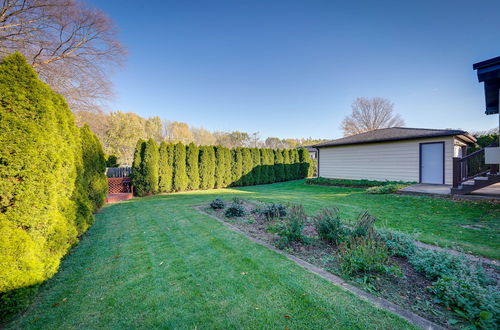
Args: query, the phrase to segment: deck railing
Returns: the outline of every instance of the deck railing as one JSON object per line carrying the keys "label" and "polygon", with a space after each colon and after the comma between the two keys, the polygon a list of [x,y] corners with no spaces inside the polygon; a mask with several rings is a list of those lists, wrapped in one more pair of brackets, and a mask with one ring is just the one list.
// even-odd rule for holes
{"label": "deck railing", "polygon": [[108,178],[112,178],[129,177],[131,176],[132,168],[130,167],[108,167],[110,168],[106,168],[106,174]]}
{"label": "deck railing", "polygon": [[[485,149],[483,148],[463,157],[453,157],[453,188],[458,188],[462,183],[480,176],[491,175],[497,174],[498,170],[498,165],[485,164]],[[488,146],[489,148],[497,145],[493,143]]]}

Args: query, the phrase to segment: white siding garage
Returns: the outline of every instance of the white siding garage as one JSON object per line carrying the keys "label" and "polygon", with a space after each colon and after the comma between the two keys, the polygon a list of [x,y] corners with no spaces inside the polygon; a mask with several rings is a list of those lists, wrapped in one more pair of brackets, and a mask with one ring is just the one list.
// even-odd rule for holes
{"label": "white siding garage", "polygon": [[[407,135],[410,132],[422,134],[421,129],[393,128],[379,130],[361,134],[316,145],[319,151],[318,167],[318,176],[326,178],[355,179],[365,179],[381,181],[412,181],[416,182],[452,184],[452,158],[462,151],[461,147],[466,145],[463,141],[468,138],[461,139],[454,135],[436,137],[407,139],[405,135],[402,140],[395,140],[400,130]],[[393,140],[385,141],[376,141],[388,136]],[[382,136],[376,131],[384,131]],[[436,133],[434,129],[430,133]]]}

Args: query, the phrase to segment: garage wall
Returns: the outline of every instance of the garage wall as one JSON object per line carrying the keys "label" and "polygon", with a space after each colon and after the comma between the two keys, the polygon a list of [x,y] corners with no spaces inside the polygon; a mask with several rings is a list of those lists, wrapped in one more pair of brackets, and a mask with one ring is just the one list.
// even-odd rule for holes
{"label": "garage wall", "polygon": [[319,159],[319,176],[327,178],[358,179],[401,181],[419,181],[419,143],[432,142],[445,142],[445,184],[452,184],[452,159],[454,151],[454,137],[445,137],[443,138],[435,138],[389,142],[344,146],[320,148]]}

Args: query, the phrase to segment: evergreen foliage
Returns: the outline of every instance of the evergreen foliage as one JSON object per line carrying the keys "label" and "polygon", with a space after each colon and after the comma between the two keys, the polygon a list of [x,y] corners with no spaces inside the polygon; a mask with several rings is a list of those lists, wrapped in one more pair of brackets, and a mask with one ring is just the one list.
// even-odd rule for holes
{"label": "evergreen foliage", "polygon": [[159,152],[159,161],[158,165],[159,181],[158,188],[159,192],[171,192],[172,186],[172,169],[171,162],[169,162],[169,158],[172,156],[169,149],[169,145],[164,141],[160,143]]}
{"label": "evergreen foliage", "polygon": [[210,185],[209,180],[209,161],[208,146],[201,146],[199,152],[199,164],[200,184],[200,188],[203,189],[208,189]]}
{"label": "evergreen foliage", "polygon": [[242,155],[241,148],[236,148],[231,150],[233,160],[232,169],[232,186],[240,186],[241,184],[241,180],[243,169]]}
{"label": "evergreen foliage", "polygon": [[102,147],[88,127],[78,128],[65,100],[39,79],[36,73],[19,52],[3,58],[0,64],[0,274],[0,322],[30,303],[40,284],[49,278],[57,271],[61,259],[93,221],[92,213],[102,204],[107,188],[107,181],[104,175],[105,162]]}
{"label": "evergreen foliage", "polygon": [[298,179],[300,176],[300,163],[298,149],[294,148],[295,149],[290,149],[291,154],[290,156],[292,167],[292,178],[294,179]]}
{"label": "evergreen foliage", "polygon": [[275,166],[274,157],[274,153],[273,149],[267,149],[267,157],[268,161],[267,165],[268,169],[268,182],[266,183],[271,183],[276,182],[275,171],[274,164]]}
{"label": "evergreen foliage", "polygon": [[108,190],[107,178],[105,174],[106,168],[106,161],[102,145],[96,135],[91,131],[89,126],[85,124],[80,130],[80,133],[82,145],[82,154],[84,174],[83,177],[83,183],[88,197],[92,205],[92,212],[97,211],[104,203]]}
{"label": "evergreen foliage", "polygon": [[138,196],[145,196],[146,186],[145,188],[146,181],[144,177],[143,168],[143,162],[144,152],[146,147],[146,143],[143,139],[139,139],[136,145],[132,166],[132,173],[131,177],[134,188],[134,193]]}
{"label": "evergreen foliage", "polygon": [[173,191],[182,191],[186,190],[188,183],[188,179],[186,171],[186,147],[180,142],[174,145],[173,164]]}
{"label": "evergreen foliage", "polygon": [[[240,148],[230,149],[220,146],[198,146],[191,144],[186,147],[180,143],[174,145],[163,142],[159,148],[158,191],[164,192],[188,190],[220,188],[231,186],[243,186],[277,182],[305,177],[308,166],[303,164],[308,158],[307,150],[283,150],[251,148]],[[150,183],[145,182],[148,172],[145,165],[147,143],[140,139],[137,145],[133,166],[133,175],[136,192],[140,196],[154,192],[149,187]]]}
{"label": "evergreen foliage", "polygon": [[215,188],[222,188],[226,186],[225,184],[226,168],[225,170],[226,162],[226,154],[223,147],[219,145],[215,147],[215,157],[216,161],[215,172]]}
{"label": "evergreen foliage", "polygon": [[159,151],[157,143],[151,137],[145,144],[144,154],[143,159],[142,166],[144,181],[144,193],[149,195],[150,194],[154,194],[158,192],[159,172],[158,166],[159,160]]}
{"label": "evergreen foliage", "polygon": [[226,147],[223,147],[223,152],[225,155],[224,176],[224,187],[227,187],[231,185],[232,181],[232,154],[230,149]]}
{"label": "evergreen foliage", "polygon": [[209,146],[207,147],[208,161],[208,189],[213,189],[215,186],[215,174],[216,166],[215,151],[213,146]]}
{"label": "evergreen foliage", "polygon": [[290,166],[291,164],[290,153],[288,149],[284,149],[283,151],[283,155],[284,173],[284,180],[291,180],[292,178],[292,172]]}
{"label": "evergreen foliage", "polygon": [[309,152],[304,147],[300,148],[298,152],[299,154],[299,161],[300,165],[299,176],[301,178],[305,178],[311,176],[312,176],[311,170],[314,170],[312,165],[312,161],[310,158]]}
{"label": "evergreen foliage", "polygon": [[187,167],[188,185],[187,190],[195,190],[199,189],[200,185],[200,181],[199,166],[198,167],[199,159],[199,149],[194,143],[190,143],[187,147]]}
{"label": "evergreen foliage", "polygon": [[275,177],[276,181],[280,182],[285,180],[285,174],[283,160],[283,154],[281,150],[280,149],[276,149],[274,150],[275,168]]}
{"label": "evergreen foliage", "polygon": [[261,159],[260,150],[257,148],[252,148],[252,156],[253,168],[252,172],[253,174],[253,184],[258,185],[256,184],[261,184]]}
{"label": "evergreen foliage", "polygon": [[246,186],[254,184],[253,173],[251,173],[252,170],[254,166],[253,165],[253,160],[251,150],[250,148],[242,148],[242,185]]}

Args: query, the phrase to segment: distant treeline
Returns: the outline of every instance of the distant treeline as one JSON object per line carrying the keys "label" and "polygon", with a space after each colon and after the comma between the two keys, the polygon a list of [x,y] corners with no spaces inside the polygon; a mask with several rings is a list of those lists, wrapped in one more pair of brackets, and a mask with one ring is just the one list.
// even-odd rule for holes
{"label": "distant treeline", "polygon": [[132,168],[132,180],[136,195],[141,196],[158,193],[252,185],[272,183],[303,178],[312,175],[313,168],[308,152],[305,148],[297,149],[279,149],[238,147],[233,149],[221,146],[197,146],[193,143],[186,145],[179,143],[174,144],[163,142],[158,146],[154,139],[137,141]]}

